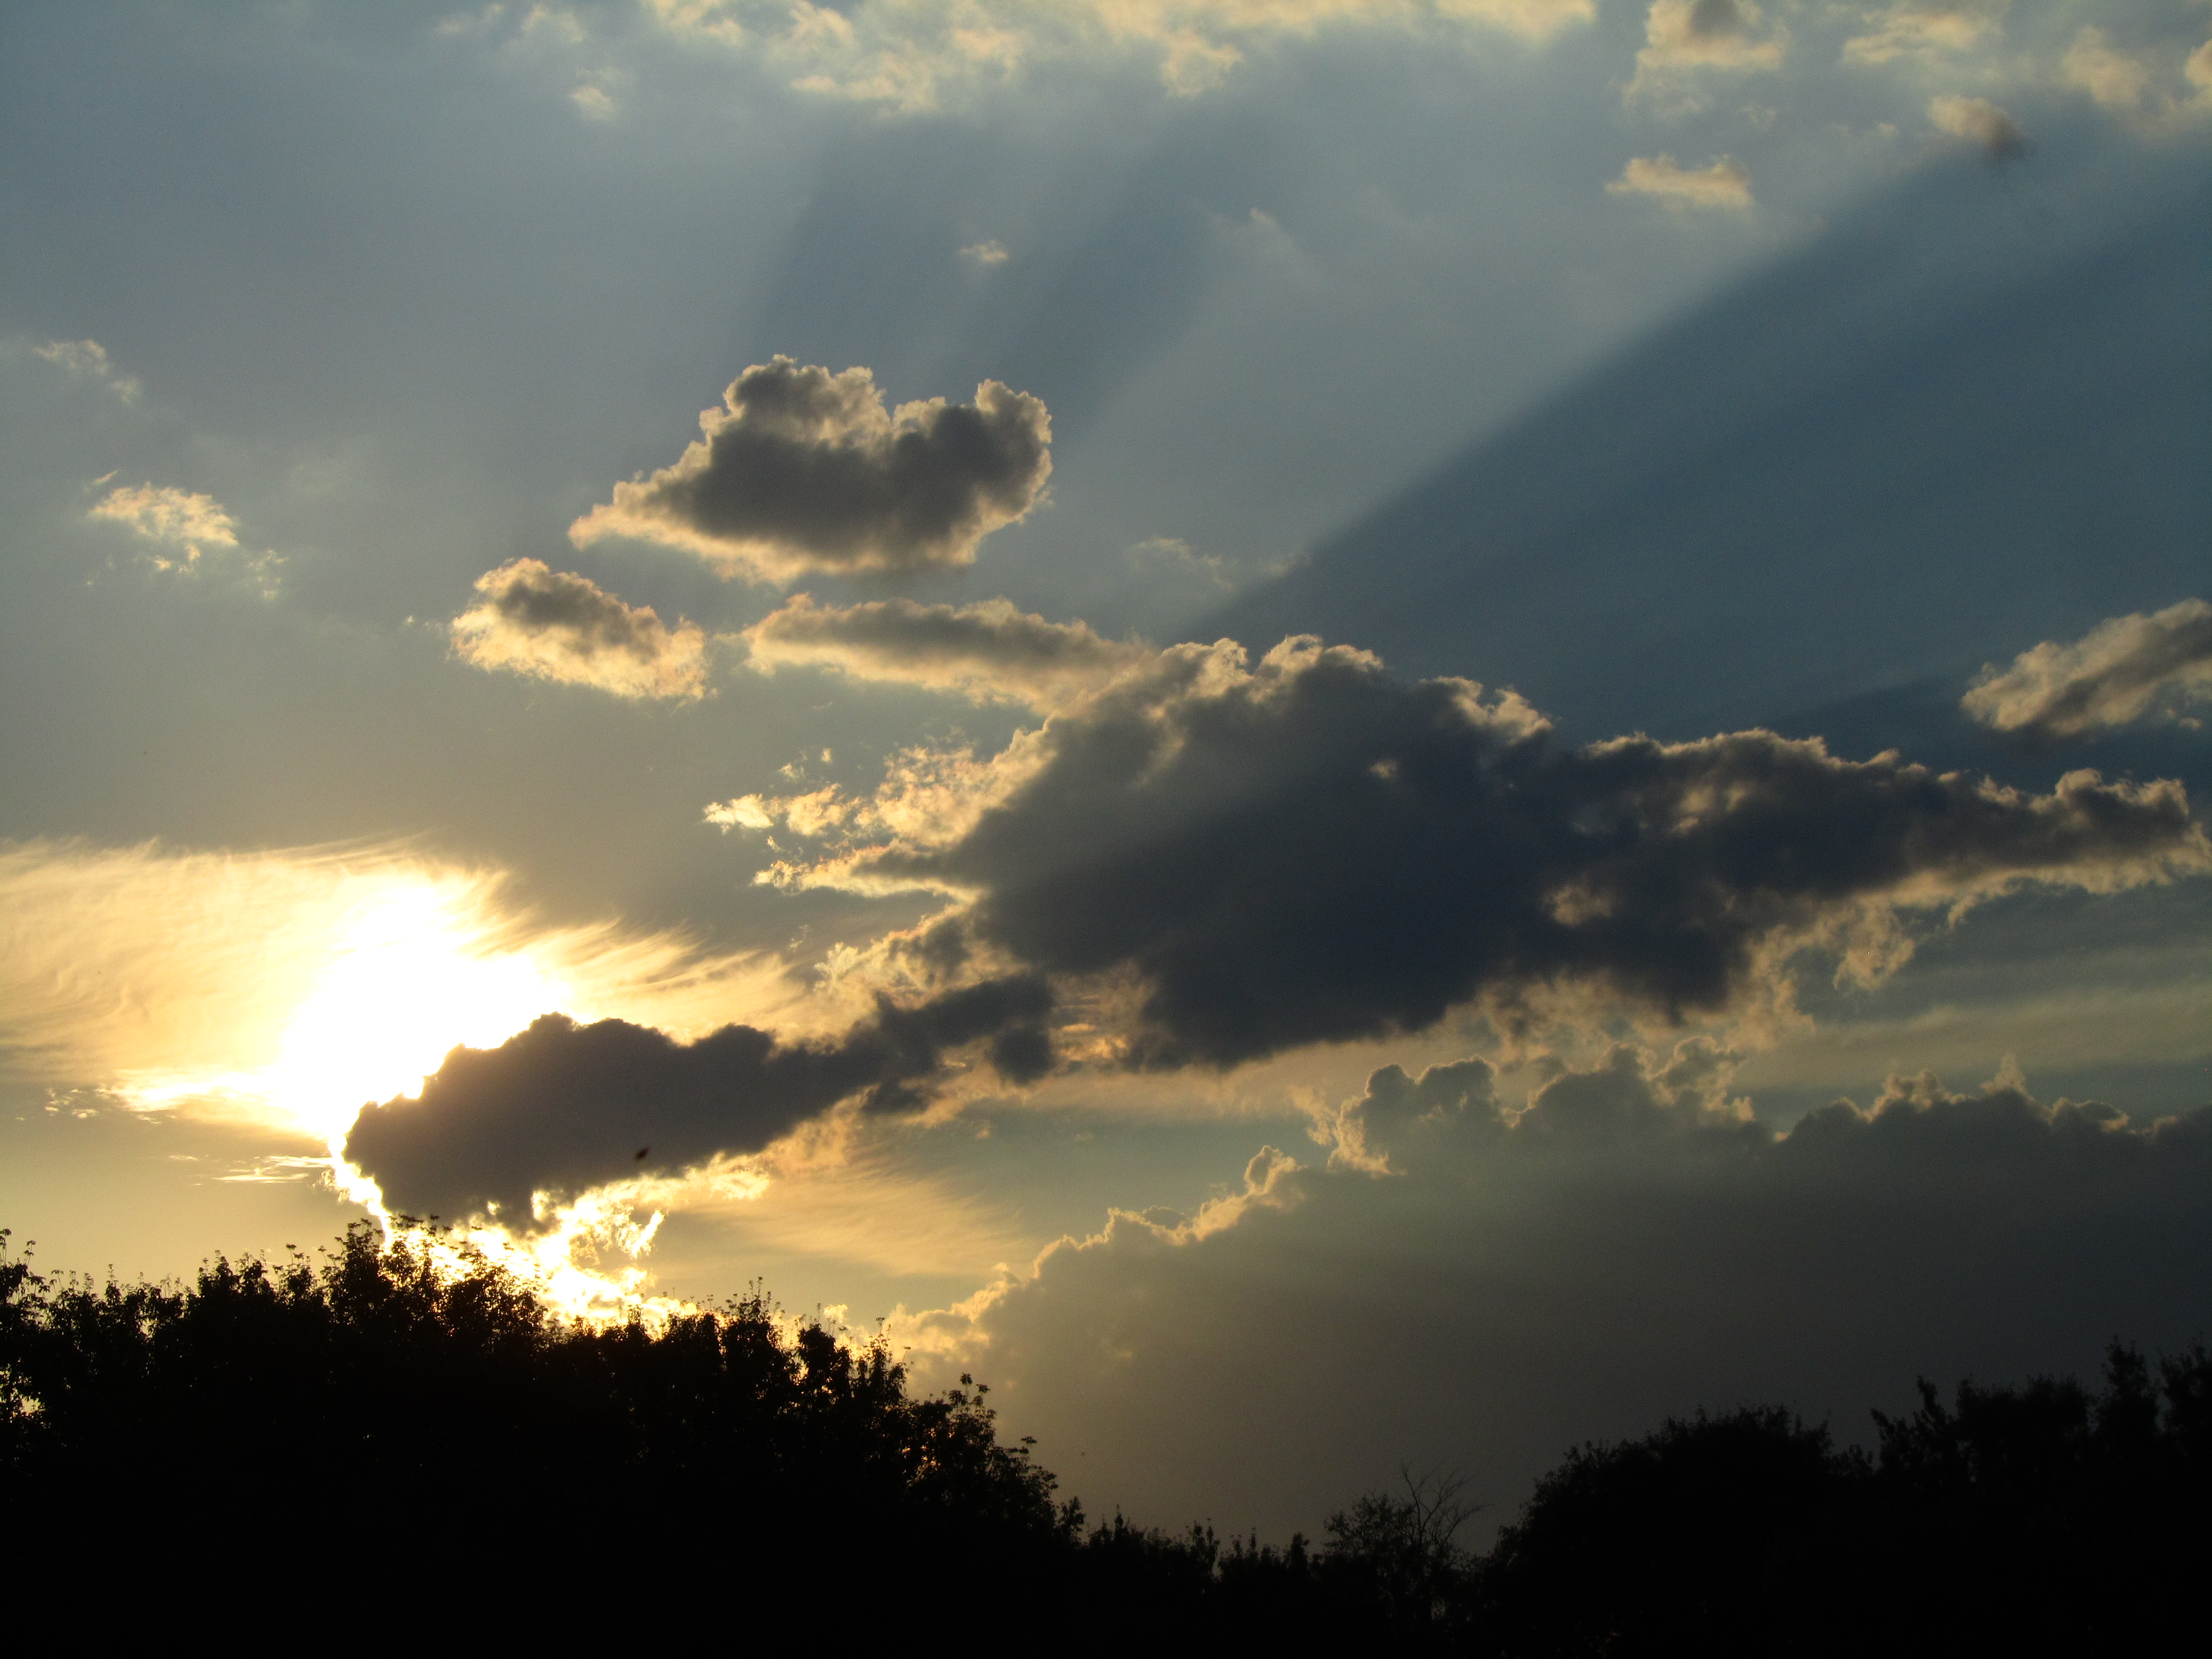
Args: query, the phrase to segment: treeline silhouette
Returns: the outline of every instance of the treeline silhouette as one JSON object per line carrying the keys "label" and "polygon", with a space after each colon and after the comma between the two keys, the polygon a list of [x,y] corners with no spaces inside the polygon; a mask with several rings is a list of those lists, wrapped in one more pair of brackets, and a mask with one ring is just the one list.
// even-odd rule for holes
{"label": "treeline silhouette", "polygon": [[9,1579],[65,1601],[80,1631],[131,1620],[341,1619],[449,1635],[568,1637],[617,1627],[746,1644],[811,1622],[819,1633],[933,1630],[974,1650],[1393,1651],[1524,1656],[1948,1649],[2105,1647],[2197,1623],[2212,1518],[2212,1358],[2200,1344],[2156,1364],[2115,1343],[2100,1389],[2061,1378],[1959,1389],[1948,1405],[1926,1381],[1911,1416],[1876,1416],[1873,1456],[1772,1407],[1672,1420],[1644,1438],[1571,1451],[1486,1553],[1461,1541],[1473,1510],[1452,1480],[1413,1475],[1332,1516],[1317,1544],[1091,1523],[1022,1445],[1002,1444],[981,1385],[918,1398],[888,1349],[783,1319],[763,1292],[654,1328],[562,1322],[496,1265],[361,1225],[316,1261],[212,1262],[190,1286],[51,1279],[0,1249],[0,1560]]}

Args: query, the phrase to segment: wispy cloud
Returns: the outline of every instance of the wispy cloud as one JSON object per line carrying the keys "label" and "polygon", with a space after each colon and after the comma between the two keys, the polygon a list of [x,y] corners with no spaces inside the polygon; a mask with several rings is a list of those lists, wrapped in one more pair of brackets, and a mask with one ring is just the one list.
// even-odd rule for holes
{"label": "wispy cloud", "polygon": [[147,562],[157,571],[171,575],[204,576],[220,568],[248,578],[265,597],[275,595],[283,556],[270,551],[249,556],[241,551],[234,518],[210,495],[149,484],[114,488],[88,511],[90,520],[123,525],[157,547],[147,554]]}
{"label": "wispy cloud", "polygon": [[97,341],[86,339],[76,341],[53,341],[33,347],[34,356],[63,369],[72,377],[101,385],[125,404],[137,404],[143,395],[143,385],[137,378],[118,371],[103,346]]}

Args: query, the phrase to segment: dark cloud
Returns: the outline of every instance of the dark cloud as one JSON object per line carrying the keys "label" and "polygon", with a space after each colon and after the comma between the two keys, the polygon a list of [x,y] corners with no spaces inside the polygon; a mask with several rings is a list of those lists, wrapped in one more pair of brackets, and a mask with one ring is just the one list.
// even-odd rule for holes
{"label": "dark cloud", "polygon": [[856,367],[836,374],[781,356],[747,369],[726,391],[726,407],[702,414],[702,435],[674,465],[615,487],[612,498],[570,526],[579,546],[611,534],[692,550],[726,570],[780,581],[811,571],[903,573],[965,566],[985,535],[1024,516],[1037,499],[1051,471],[1049,419],[1043,401],[987,380],[971,405],[933,399],[886,410],[870,369]]}
{"label": "dark cloud", "polygon": [[2150,615],[2133,614],[2107,620],[2073,643],[2046,641],[2018,656],[2007,670],[1987,669],[1961,702],[1968,714],[1988,727],[2034,739],[2057,742],[2131,723],[2166,707],[2212,699],[2212,603],[2191,598]]}
{"label": "dark cloud", "polygon": [[2027,153],[2028,143],[2025,131],[2004,109],[1984,99],[1946,94],[1932,100],[1929,108],[1929,118],[1939,131],[1979,148],[1991,162],[2001,163],[2019,160]]}
{"label": "dark cloud", "polygon": [[[1553,1079],[1514,1114],[1498,1108],[1482,1063],[1375,1074],[1359,1109],[1398,1122],[1388,1179],[1336,1160],[1329,1171],[1257,1164],[1244,1188],[1190,1218],[1118,1214],[1094,1237],[1057,1243],[1023,1276],[902,1334],[921,1351],[933,1337],[951,1372],[988,1358],[1008,1423],[1084,1473],[1085,1498],[1149,1513],[1201,1512],[1225,1490],[1238,1493],[1237,1522],[1288,1532],[1408,1461],[1457,1468],[1499,1522],[1565,1445],[1645,1431],[1663,1415],[1752,1399],[1788,1402],[1850,1442],[1869,1432],[1868,1407],[1910,1408],[1913,1376],[1993,1378],[2090,1368],[2113,1335],[2169,1350],[2201,1335],[2212,1297],[2212,1109],[2142,1125],[2108,1105],[2038,1102],[2014,1071],[1964,1092],[1925,1078],[1894,1079],[1870,1109],[1839,1102],[1780,1133],[1706,1109],[1725,1089],[1687,1077],[1712,1056],[1620,1052]],[[1571,1097],[1585,1107],[1565,1121],[1552,1110]]]}
{"label": "dark cloud", "polygon": [[627,697],[698,698],[705,694],[706,636],[697,626],[681,623],[672,630],[651,607],[631,607],[580,574],[556,572],[539,561],[524,557],[487,572],[473,584],[481,599],[449,625],[458,655],[478,666],[592,687]]}
{"label": "dark cloud", "polygon": [[983,981],[908,1009],[883,1000],[875,1015],[835,1040],[788,1042],[755,1028],[732,1024],[690,1044],[616,1018],[581,1026],[562,1014],[548,1014],[494,1050],[455,1048],[416,1097],[366,1106],[346,1139],[345,1157],[376,1180],[394,1210],[458,1218],[494,1206],[513,1224],[529,1217],[533,1191],[570,1194],[627,1176],[677,1171],[725,1153],[755,1152],[839,1103],[859,1096],[869,1110],[908,1110],[925,1103],[951,1049],[987,1040],[994,1066],[1012,1082],[1033,1080],[1051,1065],[1049,1042],[1041,1024],[1051,1001],[1042,981],[1017,977]]}
{"label": "dark cloud", "polygon": [[[2212,868],[2212,852],[2179,783],[2109,782],[2077,772],[2041,796],[1881,756],[1857,763],[1759,730],[1671,745],[1637,736],[1563,750],[1526,703],[1457,679],[1395,682],[1370,654],[1287,640],[1252,670],[1232,642],[1170,648],[1152,666],[1056,714],[972,780],[978,811],[939,815],[952,830],[842,849],[792,878],[825,884],[935,886],[973,898],[965,926],[999,954],[1060,978],[1138,985],[1127,1058],[1138,1066],[1230,1065],[1300,1044],[1420,1030],[1478,999],[1515,1000],[1551,987],[1583,987],[1668,1016],[1721,1011],[1774,987],[1789,957],[1812,945],[1833,949],[1850,976],[1877,980],[1910,951],[1894,918],[1899,907],[1954,906],[2028,880],[2107,890]],[[879,802],[874,822],[902,821]]]}
{"label": "dark cloud", "polygon": [[1018,611],[1004,598],[956,607],[897,599],[839,608],[817,606],[803,593],[744,632],[756,665],[805,664],[833,667],[858,678],[907,683],[957,691],[981,700],[1012,701],[1048,709],[1145,661],[1152,654],[1139,643],[1105,640],[1084,623],[1056,623]]}

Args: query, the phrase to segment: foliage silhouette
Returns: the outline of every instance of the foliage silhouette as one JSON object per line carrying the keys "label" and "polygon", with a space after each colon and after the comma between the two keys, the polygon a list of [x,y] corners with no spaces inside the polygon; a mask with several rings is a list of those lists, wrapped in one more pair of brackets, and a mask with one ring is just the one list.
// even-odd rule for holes
{"label": "foliage silhouette", "polygon": [[2137,1641],[2185,1616],[2212,1528],[2212,1360],[2202,1344],[2151,1364],[2115,1342],[2100,1391],[2050,1377],[2009,1388],[1961,1383],[1948,1405],[1927,1382],[1910,1417],[1876,1416],[1873,1456],[1774,1407],[1669,1421],[1642,1439],[1572,1450],[1484,1555],[1458,1542],[1472,1509],[1452,1479],[1413,1474],[1332,1516],[1321,1547],[1087,1522],[1022,1445],[1002,1445],[981,1384],[917,1398],[887,1348],[785,1318],[762,1291],[655,1328],[561,1322],[510,1275],[452,1240],[355,1227],[321,1260],[212,1261],[188,1287],[46,1278],[0,1237],[0,1503],[7,1577],[69,1606],[81,1631],[156,1619],[178,1626],[276,1615],[394,1620],[406,1629],[574,1640],[606,1630],[735,1640],[923,1619],[984,1652],[1044,1644],[1070,1654],[1152,1649],[1550,1656],[2087,1647]]}

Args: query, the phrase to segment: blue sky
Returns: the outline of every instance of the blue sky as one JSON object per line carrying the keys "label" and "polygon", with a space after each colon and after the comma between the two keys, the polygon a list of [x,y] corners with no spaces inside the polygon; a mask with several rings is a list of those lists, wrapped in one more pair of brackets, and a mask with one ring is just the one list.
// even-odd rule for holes
{"label": "blue sky", "polygon": [[2212,916],[2204,830],[2212,549],[2212,9],[2201,3],[1169,0],[634,6],[11,8],[0,167],[0,903],[6,944],[0,1217],[52,1265],[154,1273],[331,1234],[366,1203],[469,1211],[574,1303],[771,1289],[890,1331],[927,1381],[971,1368],[1092,1509],[1288,1530],[1411,1462],[1462,1467],[1501,1514],[1567,1441],[1755,1394],[1861,1420],[1909,1376],[2085,1364],[2110,1334],[2177,1343],[2204,1322]]}

